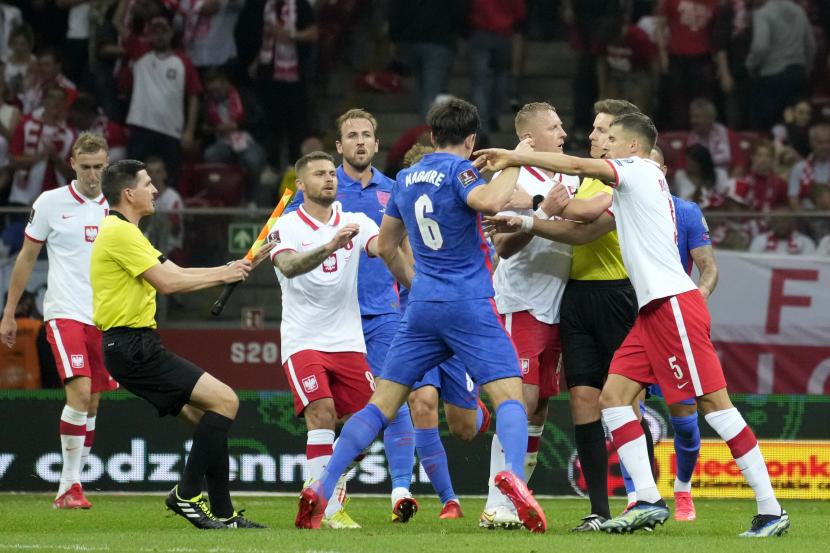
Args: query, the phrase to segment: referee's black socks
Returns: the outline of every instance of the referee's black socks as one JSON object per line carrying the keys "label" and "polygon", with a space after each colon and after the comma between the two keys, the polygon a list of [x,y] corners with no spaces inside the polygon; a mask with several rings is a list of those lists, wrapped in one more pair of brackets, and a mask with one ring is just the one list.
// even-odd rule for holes
{"label": "referee's black socks", "polygon": [[192,446],[178,488],[179,498],[189,499],[200,494],[203,480],[207,479],[211,502],[211,509],[217,517],[227,517],[233,515],[233,508],[230,500],[228,484],[229,470],[227,436],[233,420],[212,411],[206,411],[194,430]]}
{"label": "referee's black socks", "polygon": [[644,433],[650,465],[652,472],[656,480],[655,467],[654,448],[653,437],[651,433],[649,425],[645,418],[642,418],[640,422]]}
{"label": "referee's black socks", "polygon": [[601,419],[587,424],[575,425],[575,442],[582,470],[588,489],[588,493],[591,505],[591,514],[599,515],[607,519],[611,518],[608,497],[608,458],[605,435]]}

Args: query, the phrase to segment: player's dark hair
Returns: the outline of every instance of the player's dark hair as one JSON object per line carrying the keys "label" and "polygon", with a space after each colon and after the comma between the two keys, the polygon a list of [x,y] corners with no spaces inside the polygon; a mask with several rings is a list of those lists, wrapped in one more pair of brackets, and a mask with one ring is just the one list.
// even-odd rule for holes
{"label": "player's dark hair", "polygon": [[617,99],[603,99],[594,103],[594,113],[597,115],[601,113],[605,113],[615,117],[622,115],[633,113],[640,113],[640,109],[635,105],[627,100]]}
{"label": "player's dark hair", "polygon": [[656,144],[658,132],[655,126],[651,119],[644,114],[638,112],[636,113],[630,113],[616,116],[611,126],[621,126],[623,129],[636,135],[642,139],[641,147],[641,151],[649,154]]}
{"label": "player's dark hair", "polygon": [[431,130],[434,142],[437,147],[461,145],[468,136],[477,132],[480,120],[477,108],[472,104],[462,99],[454,99],[435,105],[428,111],[427,122]]}
{"label": "player's dark hair", "polygon": [[137,160],[125,159],[114,162],[108,165],[104,170],[101,177],[101,184],[102,192],[111,207],[115,207],[120,204],[121,200],[122,190],[129,188],[134,188],[137,183],[137,176],[139,172],[145,169],[145,164]]}
{"label": "player's dark hair", "polygon": [[326,160],[331,162],[332,164],[336,165],[333,157],[328,153],[321,151],[314,151],[300,157],[296,162],[294,167],[296,175],[299,177],[301,172],[310,162],[320,160]]}

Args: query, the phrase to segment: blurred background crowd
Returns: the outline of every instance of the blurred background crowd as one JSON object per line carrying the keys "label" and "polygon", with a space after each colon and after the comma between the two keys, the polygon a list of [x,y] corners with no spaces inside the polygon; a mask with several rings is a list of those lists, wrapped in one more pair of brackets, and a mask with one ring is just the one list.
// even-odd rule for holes
{"label": "blurred background crowd", "polygon": [[[792,254],[830,253],[830,219],[808,214],[830,211],[830,2],[821,0],[351,0],[8,0],[0,2],[0,205],[29,206],[40,192],[65,184],[73,175],[67,161],[74,135],[88,129],[107,137],[111,160],[127,157],[144,160],[160,193],[156,208],[168,212],[162,225],[148,230],[167,253],[187,250],[187,236],[179,210],[186,206],[268,207],[293,180],[292,162],[306,151],[335,148],[334,117],[350,107],[366,107],[378,117],[381,151],[374,164],[393,177],[411,145],[428,140],[423,116],[432,104],[451,94],[471,99],[481,112],[480,143],[513,147],[512,114],[526,101],[548,101],[557,107],[569,133],[567,153],[586,153],[597,98],[627,98],[656,120],[675,194],[699,203],[706,213],[729,213],[709,219],[715,247]],[[22,240],[22,225],[6,215],[0,240],[0,257],[13,256]],[[795,210],[808,216],[758,217],[760,212]]]}

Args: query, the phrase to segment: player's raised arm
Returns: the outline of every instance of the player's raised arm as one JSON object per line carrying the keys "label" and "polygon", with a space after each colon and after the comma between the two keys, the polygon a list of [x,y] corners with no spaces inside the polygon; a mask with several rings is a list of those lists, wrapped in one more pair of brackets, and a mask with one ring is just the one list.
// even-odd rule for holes
{"label": "player's raised arm", "polygon": [[[492,214],[502,211],[511,199],[514,193],[519,175],[519,167],[504,167],[504,169],[486,185],[477,187],[468,194],[466,200],[469,207],[480,212]],[[515,151],[532,151],[528,140],[522,140],[517,147]]]}
{"label": "player's raised arm", "polygon": [[355,224],[348,224],[340,228],[335,235],[328,243],[313,250],[305,252],[298,252],[290,250],[278,251],[272,258],[273,264],[289,279],[309,272],[319,265],[334,252],[346,246],[359,232],[359,227]]}
{"label": "player's raised arm", "polygon": [[368,250],[370,255],[381,257],[396,280],[410,289],[414,273],[410,258],[400,247],[405,243],[406,231],[402,220],[391,216],[385,215],[382,220],[379,236],[377,240],[370,242]]}
{"label": "player's raised arm", "polygon": [[582,158],[559,153],[526,151],[514,150],[513,151],[495,148],[490,148],[477,151],[473,154],[477,156],[475,164],[478,168],[494,171],[503,170],[509,167],[519,167],[523,165],[529,165],[565,174],[598,179],[605,182],[616,183],[616,174],[607,161],[603,160]]}

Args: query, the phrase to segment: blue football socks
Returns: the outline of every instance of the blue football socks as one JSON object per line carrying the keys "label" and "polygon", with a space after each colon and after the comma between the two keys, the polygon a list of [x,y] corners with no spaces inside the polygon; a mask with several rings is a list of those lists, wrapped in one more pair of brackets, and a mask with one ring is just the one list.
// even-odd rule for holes
{"label": "blue football socks", "polygon": [[420,462],[429,478],[432,485],[443,504],[456,497],[450,477],[446,452],[441,440],[438,427],[415,430],[415,445]]}

